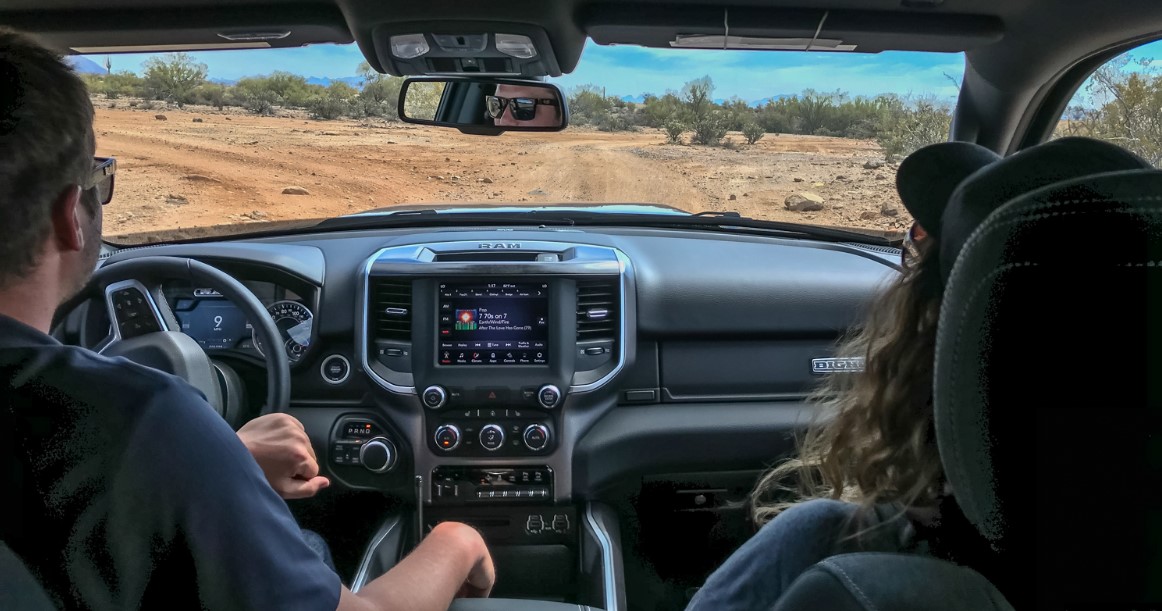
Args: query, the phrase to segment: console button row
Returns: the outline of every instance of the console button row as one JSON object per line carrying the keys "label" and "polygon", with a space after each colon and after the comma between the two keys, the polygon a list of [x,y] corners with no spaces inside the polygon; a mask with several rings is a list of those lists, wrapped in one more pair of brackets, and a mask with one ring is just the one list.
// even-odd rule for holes
{"label": "console button row", "polygon": [[475,494],[477,499],[506,499],[529,498],[547,498],[549,494],[548,487],[505,487],[496,489],[478,489]]}

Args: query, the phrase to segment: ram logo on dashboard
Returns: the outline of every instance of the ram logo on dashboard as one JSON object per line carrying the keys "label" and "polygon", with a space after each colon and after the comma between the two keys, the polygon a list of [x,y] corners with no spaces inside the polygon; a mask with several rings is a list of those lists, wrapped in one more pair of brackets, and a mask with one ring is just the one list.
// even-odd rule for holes
{"label": "ram logo on dashboard", "polygon": [[812,369],[812,373],[816,374],[839,373],[849,373],[860,372],[864,370],[864,357],[848,357],[846,358],[824,358],[812,359],[811,363]]}
{"label": "ram logo on dashboard", "polygon": [[477,248],[484,249],[520,249],[521,246],[520,243],[480,243]]}

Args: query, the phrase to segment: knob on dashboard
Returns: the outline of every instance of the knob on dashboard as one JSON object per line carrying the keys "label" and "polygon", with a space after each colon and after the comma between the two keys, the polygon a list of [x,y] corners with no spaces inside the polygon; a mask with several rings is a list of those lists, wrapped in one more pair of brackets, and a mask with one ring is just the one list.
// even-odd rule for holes
{"label": "knob on dashboard", "polygon": [[557,406],[561,400],[561,391],[555,386],[550,384],[546,384],[539,389],[537,396],[537,400],[540,405],[547,409],[551,409]]}
{"label": "knob on dashboard", "polygon": [[523,435],[523,440],[526,447],[532,451],[539,451],[548,446],[550,431],[545,426],[538,424],[532,424],[525,428]]}
{"label": "knob on dashboard", "polygon": [[450,424],[446,424],[438,427],[435,431],[434,436],[434,440],[437,447],[444,451],[451,451],[457,448],[461,442],[461,432],[457,426]]}
{"label": "knob on dashboard", "polygon": [[479,441],[482,447],[490,451],[495,451],[501,448],[505,442],[505,437],[503,428],[495,424],[488,424],[481,428],[479,435]]}
{"label": "knob on dashboard", "polygon": [[360,463],[367,469],[375,473],[383,473],[389,471],[395,466],[397,454],[394,444],[389,440],[383,437],[376,437],[367,441],[360,447],[359,454]]}
{"label": "knob on dashboard", "polygon": [[421,397],[423,404],[430,409],[439,409],[446,405],[448,397],[447,393],[443,387],[436,385],[426,387]]}

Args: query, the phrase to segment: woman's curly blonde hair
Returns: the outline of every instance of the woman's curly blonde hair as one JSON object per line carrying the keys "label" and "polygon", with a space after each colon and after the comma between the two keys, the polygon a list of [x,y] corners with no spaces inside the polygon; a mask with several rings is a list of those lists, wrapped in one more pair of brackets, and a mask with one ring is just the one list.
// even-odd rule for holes
{"label": "woman's curly blonde hair", "polygon": [[819,498],[845,500],[861,505],[864,512],[881,503],[900,503],[906,508],[926,508],[936,506],[943,474],[934,436],[931,400],[936,329],[942,290],[934,240],[928,239],[918,242],[919,258],[909,263],[900,277],[874,300],[865,324],[849,333],[841,343],[837,356],[865,357],[863,373],[831,375],[811,400],[821,408],[799,445],[798,456],[780,464],[760,478],[752,497],[753,518],[762,525],[787,508],[804,501]]}

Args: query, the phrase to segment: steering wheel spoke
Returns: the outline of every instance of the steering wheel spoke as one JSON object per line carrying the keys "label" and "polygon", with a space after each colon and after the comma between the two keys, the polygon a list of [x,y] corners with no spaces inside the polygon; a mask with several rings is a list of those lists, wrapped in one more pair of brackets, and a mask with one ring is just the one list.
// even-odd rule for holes
{"label": "steering wheel spoke", "polygon": [[103,340],[98,353],[102,351],[114,342],[126,340],[152,333],[173,330],[173,315],[164,299],[156,299],[153,292],[135,278],[110,284],[104,290],[104,300],[111,325],[111,335]]}

